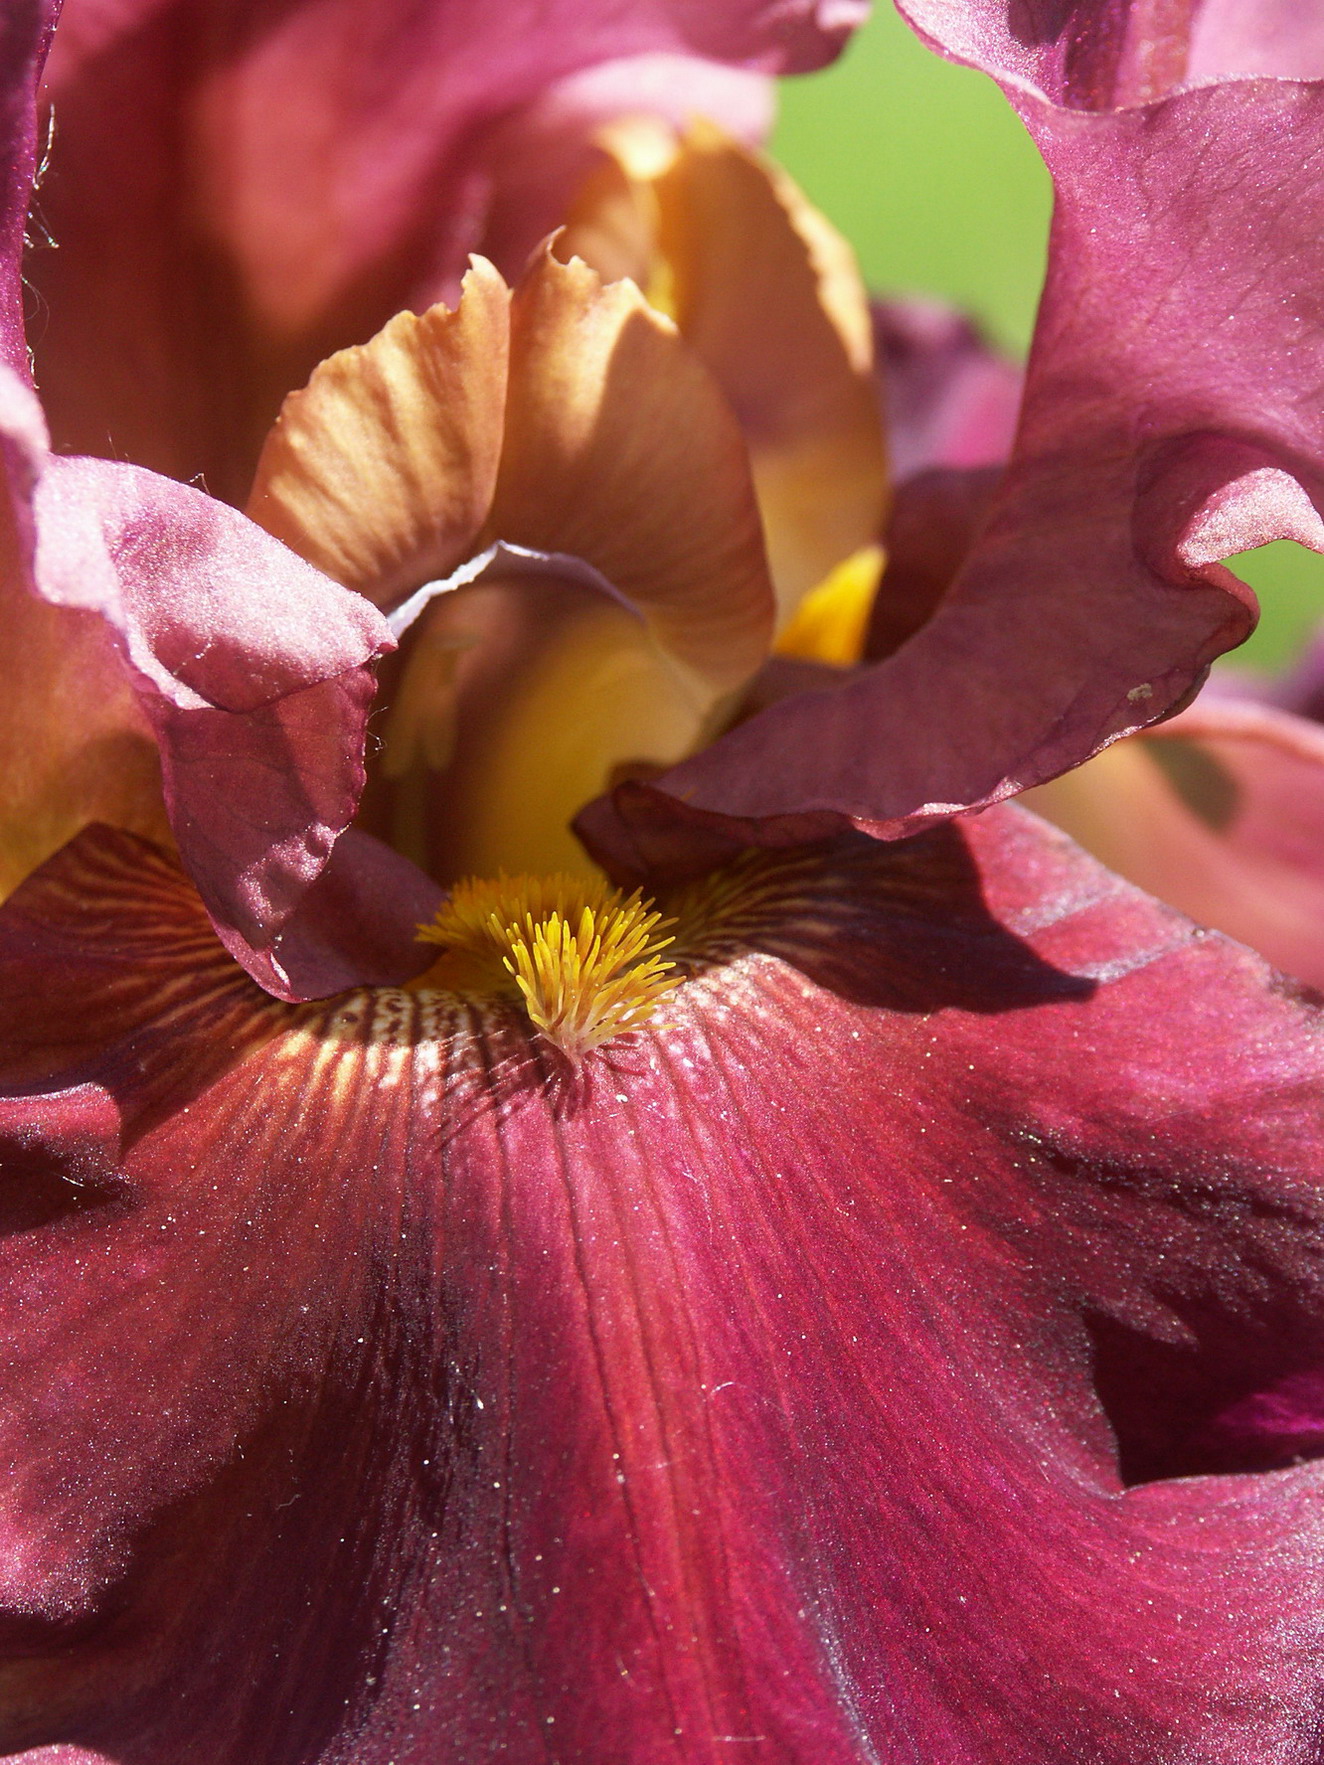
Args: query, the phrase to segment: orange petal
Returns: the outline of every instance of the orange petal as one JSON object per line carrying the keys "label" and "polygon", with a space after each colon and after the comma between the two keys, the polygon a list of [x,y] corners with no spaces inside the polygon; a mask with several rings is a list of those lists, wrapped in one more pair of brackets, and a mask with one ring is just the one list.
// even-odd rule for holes
{"label": "orange petal", "polygon": [[778,167],[725,137],[711,124],[697,124],[672,163],[656,180],[660,247],[670,267],[675,315],[683,335],[713,372],[741,421],[750,445],[773,577],[783,615],[845,558],[880,536],[886,512],[887,478],[882,423],[873,373],[872,333],[867,298],[850,246]]}
{"label": "orange petal", "polygon": [[547,253],[536,262],[514,295],[505,445],[489,531],[496,538],[579,557],[595,568],[638,607],[658,647],[712,696],[734,689],[753,673],[766,654],[773,621],[773,602],[744,441],[720,391],[670,323],[627,281],[604,287],[596,273],[578,260],[564,265]]}
{"label": "orange petal", "polygon": [[660,251],[660,205],[654,182],[674,161],[680,147],[676,131],[661,119],[650,117],[621,118],[601,130],[596,140],[603,156],[577,192],[552,249],[563,263],[577,256],[596,270],[605,283],[630,278],[648,297],[651,304],[674,319],[669,267]]}
{"label": "orange petal", "polygon": [[320,365],[305,388],[288,396],[262,451],[247,511],[255,521],[336,580],[386,607],[427,580],[446,575],[469,550],[490,506],[500,453],[509,341],[509,291],[490,263],[474,258],[455,312],[439,304],[422,315],[399,313],[367,344],[343,350]]}

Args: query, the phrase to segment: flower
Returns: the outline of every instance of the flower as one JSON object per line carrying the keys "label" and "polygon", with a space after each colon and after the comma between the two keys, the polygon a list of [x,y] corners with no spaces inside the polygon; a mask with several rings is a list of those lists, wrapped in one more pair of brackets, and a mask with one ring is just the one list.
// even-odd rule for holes
{"label": "flower", "polygon": [[[1014,806],[887,841],[918,765],[955,788],[1010,752],[944,720],[941,666],[911,729],[877,704],[918,653],[941,663],[950,602],[887,660],[751,716],[674,767],[665,742],[580,821],[621,882],[637,871],[656,907],[599,877],[486,877],[448,895],[352,817],[372,664],[379,656],[389,708],[362,815],[444,872],[469,818],[435,829],[446,777],[484,814],[476,734],[561,800],[549,742],[580,707],[555,684],[590,622],[614,653],[648,658],[647,687],[591,723],[597,769],[639,759],[633,717],[670,703],[682,752],[742,715],[774,631],[799,654],[858,626],[867,564],[816,586],[806,558],[854,543],[883,512],[865,369],[822,297],[837,287],[798,204],[748,156],[701,132],[651,170],[607,142],[572,220],[606,247],[632,240],[678,314],[544,251],[520,279],[476,262],[460,302],[394,318],[331,356],[282,407],[244,514],[138,466],[47,453],[9,310],[12,607],[49,623],[28,717],[36,739],[67,740],[69,693],[161,757],[163,781],[90,766],[155,820],[135,826],[118,799],[65,805],[0,914],[3,1395],[4,1750],[13,1758],[257,1765],[517,1757],[615,1760],[995,1758],[1017,1765],[1289,1757],[1314,1744],[1321,1335],[1320,1010],[1249,954],[1141,895]],[[799,280],[772,328],[797,311],[820,367],[775,375],[717,323],[740,263],[712,284],[675,229],[735,185],[767,223],[748,235]],[[1031,373],[1019,454],[969,565],[986,586],[1046,540],[1013,524],[1055,463],[1118,491],[1109,425],[1027,452],[1036,399],[1057,399],[1048,345]],[[1162,647],[1170,682],[1231,631],[1233,589],[1203,580],[1161,632],[1107,632],[1125,654]],[[25,203],[42,12],[11,13],[8,238]],[[1073,668],[1094,681],[1098,633],[1053,612],[1035,572],[1049,697],[1004,713],[1024,740]],[[345,51],[326,4],[292,11],[255,42],[289,73],[288,29],[317,74]],[[699,21],[727,55],[802,16],[732,4]],[[656,48],[651,28],[691,10],[610,7],[611,53]],[[806,469],[857,462],[849,496],[799,504]],[[878,728],[897,733],[897,786],[879,797]],[[1100,734],[1083,710],[1042,766]],[[19,834],[52,793],[13,796]],[[833,775],[860,707],[855,774]],[[1138,567],[1124,587],[1142,606],[1159,591]],[[102,673],[65,647],[85,632]],[[475,18],[441,6],[408,23]],[[1171,482],[1144,507],[1166,521]]]}
{"label": "flower", "polygon": [[1114,869],[1190,915],[1248,943],[1285,971],[1317,987],[1324,984],[1324,907],[1319,862],[1324,773],[1324,740],[1316,724],[1267,704],[1206,690],[1191,708],[1169,722],[1109,749],[1086,766],[1031,793],[1030,805],[1057,823]]}

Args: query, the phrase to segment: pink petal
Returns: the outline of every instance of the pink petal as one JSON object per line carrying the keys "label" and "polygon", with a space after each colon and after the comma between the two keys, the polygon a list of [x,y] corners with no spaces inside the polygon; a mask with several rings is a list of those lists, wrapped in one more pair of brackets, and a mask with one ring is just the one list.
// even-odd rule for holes
{"label": "pink petal", "polygon": [[294,984],[270,947],[326,865],[335,842],[354,814],[364,779],[362,759],[365,722],[375,687],[370,664],[393,645],[384,621],[368,601],[335,585],[235,511],[199,492],[137,468],[102,461],[50,459],[35,488],[37,591],[55,606],[99,613],[115,633],[131,682],[160,745],[168,812],[183,858],[228,948],[272,991],[288,997]]}
{"label": "pink petal", "polygon": [[937,467],[968,468],[1002,465],[1011,453],[1021,395],[1022,371],[987,344],[970,321],[954,309],[936,302],[908,299],[873,303],[875,347],[886,403],[889,454],[894,478],[900,484],[918,472]]}
{"label": "pink petal", "polygon": [[[33,264],[50,317],[39,341],[41,383],[60,450],[119,454],[184,479],[204,471],[211,492],[242,502],[262,438],[285,394],[337,347],[367,339],[398,309],[427,305],[455,281],[491,219],[508,228],[528,171],[514,124],[509,164],[490,131],[598,63],[636,63],[630,110],[657,99],[656,57],[670,58],[666,108],[679,109],[696,58],[771,74],[827,61],[866,11],[864,0],[655,0],[488,4],[483,0],[363,7],[359,0],[301,0],[275,8],[256,0],[68,0],[52,63],[51,85],[60,119],[57,163],[42,208],[61,249]],[[604,94],[562,87],[564,109],[592,122]],[[711,97],[720,76],[703,74],[696,95]],[[742,88],[736,121],[749,115]]]}
{"label": "pink petal", "polygon": [[1117,80],[1160,81],[1162,55],[1181,35],[1158,30],[1158,7],[1072,9],[1073,27],[1030,29],[1019,9],[913,0],[909,13],[954,53],[998,72],[1045,156],[1057,187],[1049,268],[1014,455],[982,534],[940,611],[908,645],[838,693],[785,700],[659,781],[651,797],[622,797],[614,829],[599,808],[597,840],[624,864],[631,844],[658,853],[662,824],[717,821],[739,837],[778,843],[847,822],[885,837],[907,832],[940,815],[990,802],[1070,768],[1110,741],[1181,707],[1216,656],[1243,640],[1255,623],[1255,598],[1219,561],[1279,536],[1324,550],[1324,525],[1312,499],[1324,498],[1324,332],[1317,293],[1324,276],[1324,86],[1243,80],[1185,90],[1142,109],[1063,109],[1027,81],[1072,104],[1103,104]]}
{"label": "pink petal", "polygon": [[517,1032],[419,995],[369,991],[317,1008],[275,1006],[228,966],[178,875],[124,835],[88,834],[33,879],[1,914],[6,1142],[0,1326],[11,1368],[0,1426],[7,1466],[0,1573],[8,1680],[1,1746],[80,1749],[96,1763],[271,1765],[538,1757],[706,1763],[728,1752],[810,1765],[913,1758],[962,1765],[1163,1765],[1303,1759],[1320,1745],[1321,1275],[1320,1012],[1268,978],[1256,959],[1146,900],[1017,810],[895,848],[854,841],[790,860],[779,907],[676,1000],[673,1021],[558,1081]]}

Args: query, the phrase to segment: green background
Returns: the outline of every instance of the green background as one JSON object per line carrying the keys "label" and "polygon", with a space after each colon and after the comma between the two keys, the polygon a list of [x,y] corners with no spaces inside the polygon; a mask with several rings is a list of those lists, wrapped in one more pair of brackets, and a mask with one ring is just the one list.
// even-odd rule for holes
{"label": "green background", "polygon": [[[832,69],[783,82],[774,151],[815,201],[853,242],[869,284],[877,290],[939,294],[975,314],[999,345],[1022,355],[1029,341],[1042,274],[1051,201],[1051,186],[1034,146],[997,88],[984,75],[945,62],[920,44],[886,0],[876,0],[876,13]],[[1319,558],[1286,541],[1246,555],[1233,566],[1262,596],[1262,624],[1234,661],[1272,669],[1289,659],[1324,608],[1324,569]]]}

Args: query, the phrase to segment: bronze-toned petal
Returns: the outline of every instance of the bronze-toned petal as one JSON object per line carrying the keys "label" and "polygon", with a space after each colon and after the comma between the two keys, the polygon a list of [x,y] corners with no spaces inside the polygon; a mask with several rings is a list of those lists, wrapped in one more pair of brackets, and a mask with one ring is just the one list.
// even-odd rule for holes
{"label": "bronze-toned petal", "polygon": [[872,328],[866,294],[850,245],[780,169],[709,125],[695,125],[669,169],[656,181],[661,248],[670,267],[675,316],[685,338],[713,372],[738,415],[750,445],[771,568],[783,615],[847,556],[879,537],[886,516],[887,474],[882,422],[873,370]]}
{"label": "bronze-toned petal", "polygon": [[537,260],[513,297],[510,393],[501,468],[489,529],[493,537],[584,559],[639,610],[659,648],[714,697],[740,685],[767,655],[774,604],[743,438],[725,401],[707,371],[666,319],[628,281],[608,286],[583,262],[560,263],[547,252]]}
{"label": "bronze-toned petal", "polygon": [[261,454],[247,509],[250,516],[331,577],[387,608],[426,580],[446,575],[467,553],[489,510],[500,455],[508,352],[508,289],[490,263],[475,258],[454,312],[439,304],[421,315],[399,313],[367,344],[343,350],[321,363],[305,388],[288,396]]}

